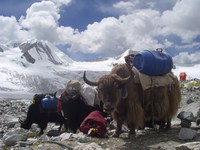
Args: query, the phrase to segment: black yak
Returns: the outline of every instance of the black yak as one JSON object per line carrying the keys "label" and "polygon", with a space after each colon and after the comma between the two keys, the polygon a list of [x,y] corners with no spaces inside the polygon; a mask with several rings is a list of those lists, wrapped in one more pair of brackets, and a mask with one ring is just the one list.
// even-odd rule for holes
{"label": "black yak", "polygon": [[60,99],[62,106],[62,111],[65,119],[66,117],[68,122],[68,124],[67,125],[70,132],[76,133],[77,129],[79,129],[82,122],[91,112],[97,110],[102,111],[102,109],[99,109],[101,108],[97,106],[95,107],[87,104],[82,95],[77,92],[71,93],[70,95],[65,91],[62,95]]}
{"label": "black yak", "polygon": [[[48,122],[52,122],[55,123],[60,124],[59,130],[61,130],[62,125],[64,124],[67,129],[67,120],[62,116],[60,112],[57,112],[56,107],[57,107],[58,106],[54,106],[55,108],[51,109],[52,110],[45,109],[43,108],[42,103],[43,103],[42,101],[47,95],[48,94],[35,94],[33,99],[33,103],[29,106],[26,119],[24,121],[20,120],[21,124],[21,128],[28,129],[28,130],[30,129],[32,124],[35,123],[39,126],[40,130],[40,134],[43,134],[43,130],[47,128],[47,126]],[[48,95],[50,96],[52,96],[53,95]]]}

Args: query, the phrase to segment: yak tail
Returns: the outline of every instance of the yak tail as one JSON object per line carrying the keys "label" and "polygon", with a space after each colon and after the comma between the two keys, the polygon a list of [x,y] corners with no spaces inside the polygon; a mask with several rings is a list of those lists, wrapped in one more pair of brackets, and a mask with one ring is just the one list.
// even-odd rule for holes
{"label": "yak tail", "polygon": [[181,94],[180,87],[179,83],[180,84],[177,77],[173,76],[175,77],[172,78],[174,82],[173,86],[172,84],[171,86],[168,91],[169,91],[168,94],[169,92],[170,107],[171,118],[174,117],[174,114],[175,116],[178,110],[179,104],[180,106],[181,98]]}

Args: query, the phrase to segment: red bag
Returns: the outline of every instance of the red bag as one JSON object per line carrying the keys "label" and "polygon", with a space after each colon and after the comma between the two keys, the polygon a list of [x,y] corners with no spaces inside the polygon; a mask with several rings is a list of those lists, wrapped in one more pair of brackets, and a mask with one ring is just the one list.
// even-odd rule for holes
{"label": "red bag", "polygon": [[99,111],[94,111],[90,113],[83,121],[80,126],[80,130],[85,134],[90,135],[88,136],[99,137],[103,137],[106,132],[107,132],[106,125],[106,121],[101,112]]}

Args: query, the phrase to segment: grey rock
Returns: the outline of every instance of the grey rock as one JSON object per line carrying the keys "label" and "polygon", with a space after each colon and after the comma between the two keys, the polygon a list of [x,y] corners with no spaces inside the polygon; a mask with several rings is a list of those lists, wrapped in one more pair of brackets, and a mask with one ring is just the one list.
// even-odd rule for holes
{"label": "grey rock", "polygon": [[16,129],[16,130],[8,132],[3,136],[2,140],[4,144],[8,146],[12,146],[16,144],[17,144],[18,141],[26,141],[28,137],[28,134],[26,130],[22,129]]}
{"label": "grey rock", "polygon": [[18,125],[18,121],[12,121],[7,123],[4,125],[8,127],[6,128],[13,128],[17,123]]}
{"label": "grey rock", "polygon": [[190,143],[186,143],[178,145],[174,148],[176,148],[176,150],[199,150],[200,148],[200,142],[188,142]]}
{"label": "grey rock", "polygon": [[86,144],[79,144],[79,145],[74,147],[74,150],[103,150],[103,148],[97,144],[93,142],[94,143]]}
{"label": "grey rock", "polygon": [[51,130],[47,132],[47,136],[51,136],[49,137],[54,136],[59,136],[60,135],[60,131],[58,130]]}
{"label": "grey rock", "polygon": [[189,128],[181,128],[180,132],[179,133],[179,139],[184,140],[191,140],[197,135],[197,131],[193,130]]}
{"label": "grey rock", "polygon": [[20,141],[16,143],[21,147],[25,147],[29,145],[31,145],[35,142],[33,141]]}
{"label": "grey rock", "polygon": [[3,143],[8,146],[13,146],[17,144],[17,142],[25,139],[23,135],[19,134],[15,134],[8,136],[5,138],[4,137]]}
{"label": "grey rock", "polygon": [[187,120],[183,120],[182,118],[181,123],[180,125],[182,126],[180,127],[189,128],[191,127],[191,122]]}
{"label": "grey rock", "polygon": [[187,100],[187,104],[193,103],[194,101],[194,100],[190,98]]}
{"label": "grey rock", "polygon": [[189,112],[183,111],[179,113],[177,117],[182,120],[186,120],[191,122],[192,121],[194,120],[194,116],[192,112]]}
{"label": "grey rock", "polygon": [[43,141],[49,141],[50,138],[45,134],[44,134],[40,136],[38,140]]}

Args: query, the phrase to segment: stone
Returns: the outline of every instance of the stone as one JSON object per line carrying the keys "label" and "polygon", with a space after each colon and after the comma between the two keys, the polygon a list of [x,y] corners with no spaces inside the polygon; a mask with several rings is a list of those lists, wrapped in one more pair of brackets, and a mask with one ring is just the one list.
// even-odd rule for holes
{"label": "stone", "polygon": [[51,130],[47,132],[47,136],[51,136],[49,137],[54,136],[59,136],[60,135],[60,131],[58,130]]}
{"label": "stone", "polygon": [[12,146],[16,145],[18,141],[24,140],[24,136],[20,134],[13,134],[9,136],[8,135],[5,139],[4,137],[3,143],[8,146]]}
{"label": "stone", "polygon": [[174,148],[176,148],[176,150],[199,150],[200,148],[200,142],[188,142],[190,143],[186,143],[178,145]]}
{"label": "stone", "polygon": [[191,122],[187,120],[182,119],[181,121],[181,125],[180,123],[181,127],[187,128],[190,128],[191,126]]}
{"label": "stone", "polygon": [[186,120],[191,122],[192,121],[194,120],[194,116],[192,112],[189,112],[183,111],[179,113],[177,117],[182,120]]}
{"label": "stone", "polygon": [[181,128],[180,132],[179,133],[179,139],[184,140],[191,140],[197,135],[197,131],[193,130],[189,128]]}

